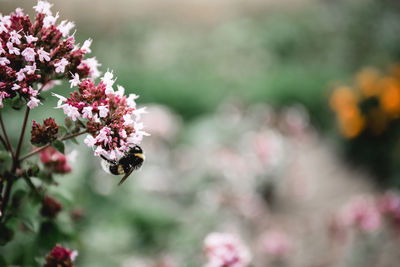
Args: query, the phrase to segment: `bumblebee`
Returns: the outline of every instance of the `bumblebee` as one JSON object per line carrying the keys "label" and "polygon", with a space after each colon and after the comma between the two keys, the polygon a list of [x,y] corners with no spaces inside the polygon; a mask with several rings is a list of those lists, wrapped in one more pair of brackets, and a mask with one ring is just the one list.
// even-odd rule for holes
{"label": "bumblebee", "polygon": [[114,175],[120,175],[124,174],[123,178],[119,181],[118,185],[121,185],[129,176],[133,171],[139,169],[142,165],[145,159],[143,151],[140,147],[136,145],[127,152],[118,160],[110,160],[103,156],[101,156],[103,160],[102,165],[103,169],[107,172]]}

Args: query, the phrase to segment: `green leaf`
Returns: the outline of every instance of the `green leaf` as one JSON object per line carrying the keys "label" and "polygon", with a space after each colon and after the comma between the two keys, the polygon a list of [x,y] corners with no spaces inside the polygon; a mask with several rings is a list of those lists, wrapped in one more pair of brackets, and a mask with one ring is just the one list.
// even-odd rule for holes
{"label": "green leaf", "polygon": [[25,104],[23,100],[19,97],[15,98],[12,101],[12,108],[16,110],[20,110],[21,108],[25,106]]}
{"label": "green leaf", "polygon": [[67,128],[63,126],[59,126],[59,134],[64,135],[68,132],[68,129]]}
{"label": "green leaf", "polygon": [[69,139],[69,140],[78,145],[79,145],[79,142],[75,139],[77,138],[73,138]]}
{"label": "green leaf", "polygon": [[57,150],[63,154],[64,154],[65,148],[64,144],[63,142],[59,140],[56,140],[52,142],[52,146]]}

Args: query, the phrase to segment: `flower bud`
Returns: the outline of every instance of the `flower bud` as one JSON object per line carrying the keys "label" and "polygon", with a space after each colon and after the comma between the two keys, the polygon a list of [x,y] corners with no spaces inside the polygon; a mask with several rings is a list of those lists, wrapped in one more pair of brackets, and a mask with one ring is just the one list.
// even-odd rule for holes
{"label": "flower bud", "polygon": [[53,141],[57,138],[57,135],[59,127],[55,122],[53,118],[48,118],[43,121],[43,125],[38,124],[34,120],[33,123],[31,133],[31,143],[35,145],[40,144],[45,144],[49,143]]}
{"label": "flower bud", "polygon": [[58,213],[62,210],[62,206],[61,203],[60,203],[53,198],[49,196],[45,196],[44,200],[43,198],[42,206],[40,212],[43,217],[51,218],[52,219],[56,217]]}
{"label": "flower bud", "polygon": [[50,253],[46,258],[46,263],[43,267],[73,267],[72,263],[77,255],[77,251],[72,251],[62,247],[60,245],[56,245]]}

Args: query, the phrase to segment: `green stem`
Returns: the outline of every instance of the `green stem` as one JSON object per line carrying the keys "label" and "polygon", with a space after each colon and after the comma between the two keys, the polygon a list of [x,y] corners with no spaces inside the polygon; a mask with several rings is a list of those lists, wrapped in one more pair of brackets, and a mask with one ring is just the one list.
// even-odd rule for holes
{"label": "green stem", "polygon": [[[20,158],[19,162],[21,162],[26,159],[38,153],[51,146],[51,144],[48,144],[41,147],[37,148],[26,155]],[[87,133],[86,129],[85,131],[77,133],[72,135],[66,136],[61,139],[61,141],[64,141],[78,136],[83,134]]]}
{"label": "green stem", "polygon": [[5,139],[5,141],[9,151],[10,151],[13,161],[14,161],[15,157],[12,147],[7,134],[2,117],[2,114],[0,110],[0,125],[2,129]]}

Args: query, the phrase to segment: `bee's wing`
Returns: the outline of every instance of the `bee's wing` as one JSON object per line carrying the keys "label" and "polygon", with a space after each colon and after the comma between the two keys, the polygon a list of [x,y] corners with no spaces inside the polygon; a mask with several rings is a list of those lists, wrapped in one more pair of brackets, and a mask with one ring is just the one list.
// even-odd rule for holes
{"label": "bee's wing", "polygon": [[133,167],[129,172],[125,174],[118,184],[119,185],[121,185],[129,176],[133,171],[134,169]]}

